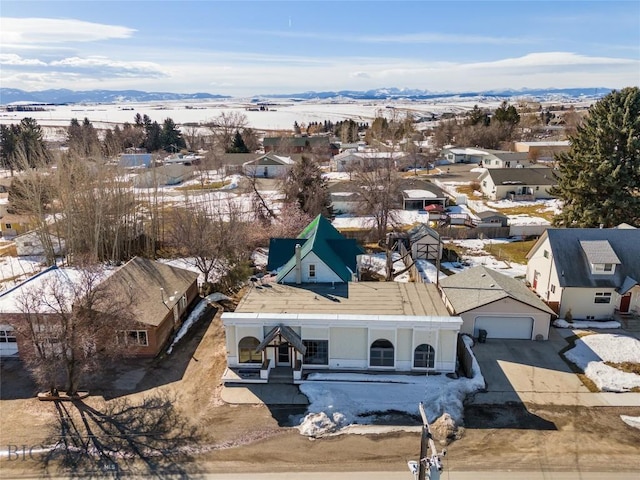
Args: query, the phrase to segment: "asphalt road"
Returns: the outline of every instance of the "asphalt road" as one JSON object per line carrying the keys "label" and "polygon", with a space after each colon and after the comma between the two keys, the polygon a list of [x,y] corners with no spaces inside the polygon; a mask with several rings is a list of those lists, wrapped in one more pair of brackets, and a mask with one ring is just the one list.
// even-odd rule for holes
{"label": "asphalt road", "polygon": [[[551,472],[547,471],[533,472],[451,472],[443,471],[439,480],[511,480],[515,479],[532,480],[637,480],[639,474],[615,472]],[[289,472],[267,473],[235,474],[210,474],[203,477],[210,480],[351,480],[413,480],[413,476],[407,468],[407,472]]]}

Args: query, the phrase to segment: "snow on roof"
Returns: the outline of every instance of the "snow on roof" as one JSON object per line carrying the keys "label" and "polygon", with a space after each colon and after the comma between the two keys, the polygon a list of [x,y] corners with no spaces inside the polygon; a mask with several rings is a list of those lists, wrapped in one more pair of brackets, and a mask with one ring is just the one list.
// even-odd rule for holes
{"label": "snow on roof", "polygon": [[408,189],[410,190],[403,190],[403,192],[407,198],[419,199],[424,198],[437,198],[436,194],[430,191],[426,190],[412,189]]}
{"label": "snow on roof", "polygon": [[[23,313],[21,306],[21,300],[26,295],[40,293],[44,294],[43,303],[41,301],[39,313],[54,313],[54,309],[43,304],[47,303],[56,304],[51,292],[55,285],[60,285],[68,301],[73,302],[73,289],[82,282],[82,271],[74,268],[62,268],[52,267],[28,279],[15,287],[0,295],[0,313]],[[115,270],[109,269],[102,269],[103,281]],[[63,307],[70,310],[71,304],[68,304]]]}

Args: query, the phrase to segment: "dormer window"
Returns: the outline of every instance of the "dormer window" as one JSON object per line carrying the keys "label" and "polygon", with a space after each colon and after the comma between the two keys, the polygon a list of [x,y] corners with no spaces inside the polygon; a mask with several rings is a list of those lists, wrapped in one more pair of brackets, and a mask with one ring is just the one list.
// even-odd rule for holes
{"label": "dormer window", "polygon": [[595,274],[610,274],[614,273],[614,264],[610,263],[606,263],[604,264],[593,264],[592,267],[592,273]]}
{"label": "dormer window", "polygon": [[607,240],[596,240],[594,241],[580,241],[583,252],[590,266],[591,274],[594,275],[614,275],[616,266],[621,263],[615,252]]}

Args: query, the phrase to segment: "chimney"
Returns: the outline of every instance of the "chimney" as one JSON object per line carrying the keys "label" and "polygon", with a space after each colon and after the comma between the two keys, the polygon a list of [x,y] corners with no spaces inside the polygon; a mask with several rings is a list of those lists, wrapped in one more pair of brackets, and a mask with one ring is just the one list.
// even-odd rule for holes
{"label": "chimney", "polygon": [[600,223],[599,226],[600,229],[603,229],[604,228],[604,224],[602,223]]}
{"label": "chimney", "polygon": [[302,283],[302,277],[301,254],[301,248],[300,244],[296,244],[295,247],[295,280],[298,285]]}

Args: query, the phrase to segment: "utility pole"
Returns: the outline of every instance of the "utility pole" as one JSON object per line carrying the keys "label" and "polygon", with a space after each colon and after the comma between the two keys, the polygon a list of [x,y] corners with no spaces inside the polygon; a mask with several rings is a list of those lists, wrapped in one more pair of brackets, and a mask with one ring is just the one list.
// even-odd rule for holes
{"label": "utility pole", "polygon": [[[408,462],[408,467],[413,474],[416,480],[439,480],[442,469],[441,456],[447,455],[445,450],[438,454],[436,448],[430,429],[427,417],[422,403],[419,403],[419,409],[423,422],[420,450],[420,458],[418,462],[412,461]],[[428,450],[432,452],[428,457]]]}

